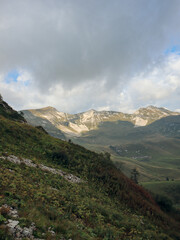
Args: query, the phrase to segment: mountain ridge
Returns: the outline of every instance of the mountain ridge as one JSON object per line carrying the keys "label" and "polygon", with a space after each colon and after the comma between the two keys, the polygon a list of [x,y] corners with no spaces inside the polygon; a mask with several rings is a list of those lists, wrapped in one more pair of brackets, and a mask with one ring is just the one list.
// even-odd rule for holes
{"label": "mountain ridge", "polygon": [[[133,113],[132,114],[115,111],[99,111],[92,109],[84,112],[73,114],[66,113],[58,111],[57,109],[50,106],[38,109],[22,110],[25,118],[31,125],[36,125],[36,117],[41,118],[43,122],[44,118],[45,119],[51,122],[54,126],[65,134],[65,135],[80,136],[82,133],[97,129],[100,123],[109,121],[110,122],[115,122],[119,120],[123,121],[127,121],[133,123],[135,127],[142,126],[146,126],[155,121],[160,119],[164,117],[175,115],[179,115],[180,113],[171,111],[165,108],[161,107],[159,108],[151,105],[147,107],[140,108]],[[30,112],[34,117],[33,122],[27,113]]]}
{"label": "mountain ridge", "polygon": [[26,121],[24,117],[8,105],[3,99],[1,95],[0,96],[0,115],[4,117],[9,119],[14,120],[25,123]]}

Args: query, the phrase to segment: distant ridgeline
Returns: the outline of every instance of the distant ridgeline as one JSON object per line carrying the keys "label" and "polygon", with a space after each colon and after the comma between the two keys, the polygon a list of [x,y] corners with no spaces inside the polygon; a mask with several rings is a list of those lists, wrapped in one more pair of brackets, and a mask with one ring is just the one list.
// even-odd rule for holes
{"label": "distant ridgeline", "polygon": [[10,107],[1,98],[0,109],[0,211],[0,239],[16,239],[18,235],[22,238],[51,239],[94,240],[138,239],[164,239],[171,240],[180,238],[178,220],[174,218],[171,212],[167,213],[162,211],[150,194],[144,189],[129,179],[119,170],[114,165],[111,161],[109,153],[102,153],[98,154],[74,143],[60,140],[49,135],[45,132],[28,124],[24,124],[24,118]]}
{"label": "distant ridgeline", "polygon": [[[24,116],[27,121],[28,122],[33,125],[40,125],[44,127],[52,136],[56,136],[55,135],[54,129],[56,129],[58,138],[58,131],[61,131],[67,138],[80,137],[89,132],[97,130],[101,125],[108,123],[116,124],[118,122],[123,124],[126,123],[132,123],[128,126],[132,128],[135,126],[138,127],[146,126],[160,119],[170,116],[178,116],[179,113],[168,110],[164,108],[159,108],[152,106],[150,106],[146,108],[141,108],[132,114],[127,114],[119,112],[111,111],[102,111],[90,110],[86,112],[75,114],[71,114],[60,112],[56,109],[52,107],[49,107],[38,109],[23,110]],[[54,127],[53,129],[49,128],[50,123]]]}

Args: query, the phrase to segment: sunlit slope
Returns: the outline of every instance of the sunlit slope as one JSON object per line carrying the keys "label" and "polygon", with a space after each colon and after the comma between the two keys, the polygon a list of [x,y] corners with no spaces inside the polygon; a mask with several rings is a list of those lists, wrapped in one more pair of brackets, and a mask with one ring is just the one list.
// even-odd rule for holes
{"label": "sunlit slope", "polygon": [[[46,129],[46,124],[43,124],[43,120],[47,120],[56,128],[61,131],[65,134],[67,138],[72,137],[80,137],[83,133],[87,133],[90,131],[98,129],[100,125],[106,122],[111,122],[113,123],[119,121],[124,121],[132,123],[135,126],[146,126],[162,118],[169,116],[177,116],[180,114],[169,110],[164,108],[160,108],[151,106],[145,108],[141,108],[133,113],[134,114],[130,114],[114,111],[97,111],[93,109],[89,110],[85,112],[74,114],[70,114],[58,111],[58,110],[52,107],[47,107],[39,109],[33,109],[21,111],[24,113],[24,116],[29,123],[33,125],[38,124],[41,117],[44,128],[52,135],[51,129]],[[37,123],[35,122],[37,117]],[[54,137],[54,132],[53,135]]]}
{"label": "sunlit slope", "polygon": [[47,132],[51,134],[51,136],[53,136],[61,139],[65,139],[65,137],[63,133],[57,128],[47,119],[44,118],[44,119],[41,118],[36,116],[36,117],[29,111],[24,111],[24,116],[25,116],[29,119],[30,119],[32,127],[33,126],[41,126],[45,129],[46,129]]}

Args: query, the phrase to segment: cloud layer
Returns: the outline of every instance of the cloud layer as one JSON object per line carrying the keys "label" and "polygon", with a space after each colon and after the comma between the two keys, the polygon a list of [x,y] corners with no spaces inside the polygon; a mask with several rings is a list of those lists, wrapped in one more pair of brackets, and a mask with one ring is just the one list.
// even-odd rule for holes
{"label": "cloud layer", "polygon": [[[37,107],[52,105],[63,111],[72,112],[84,111],[90,108],[129,111],[143,105],[151,104],[164,105],[173,109],[178,108],[177,104],[179,96],[179,70],[180,62],[178,53],[165,52],[171,47],[179,45],[180,31],[178,24],[180,20],[180,0],[154,0],[150,1],[138,0],[114,0],[110,1],[104,0],[95,1],[73,0],[37,0],[18,0],[14,1],[6,0],[0,0],[0,91],[4,98],[17,109]],[[5,82],[9,72],[17,70],[19,74],[17,81]]]}

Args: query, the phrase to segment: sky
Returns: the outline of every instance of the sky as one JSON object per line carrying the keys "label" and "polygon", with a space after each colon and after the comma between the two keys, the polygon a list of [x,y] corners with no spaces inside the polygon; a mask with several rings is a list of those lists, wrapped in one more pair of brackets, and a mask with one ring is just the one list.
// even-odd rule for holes
{"label": "sky", "polygon": [[159,107],[165,107],[175,111],[180,111],[180,0],[110,0],[15,0],[0,0],[0,92],[4,100],[17,110],[37,108],[52,106],[63,112],[74,113],[86,111],[90,109],[103,110],[112,110],[131,113],[140,107],[151,105]]}

